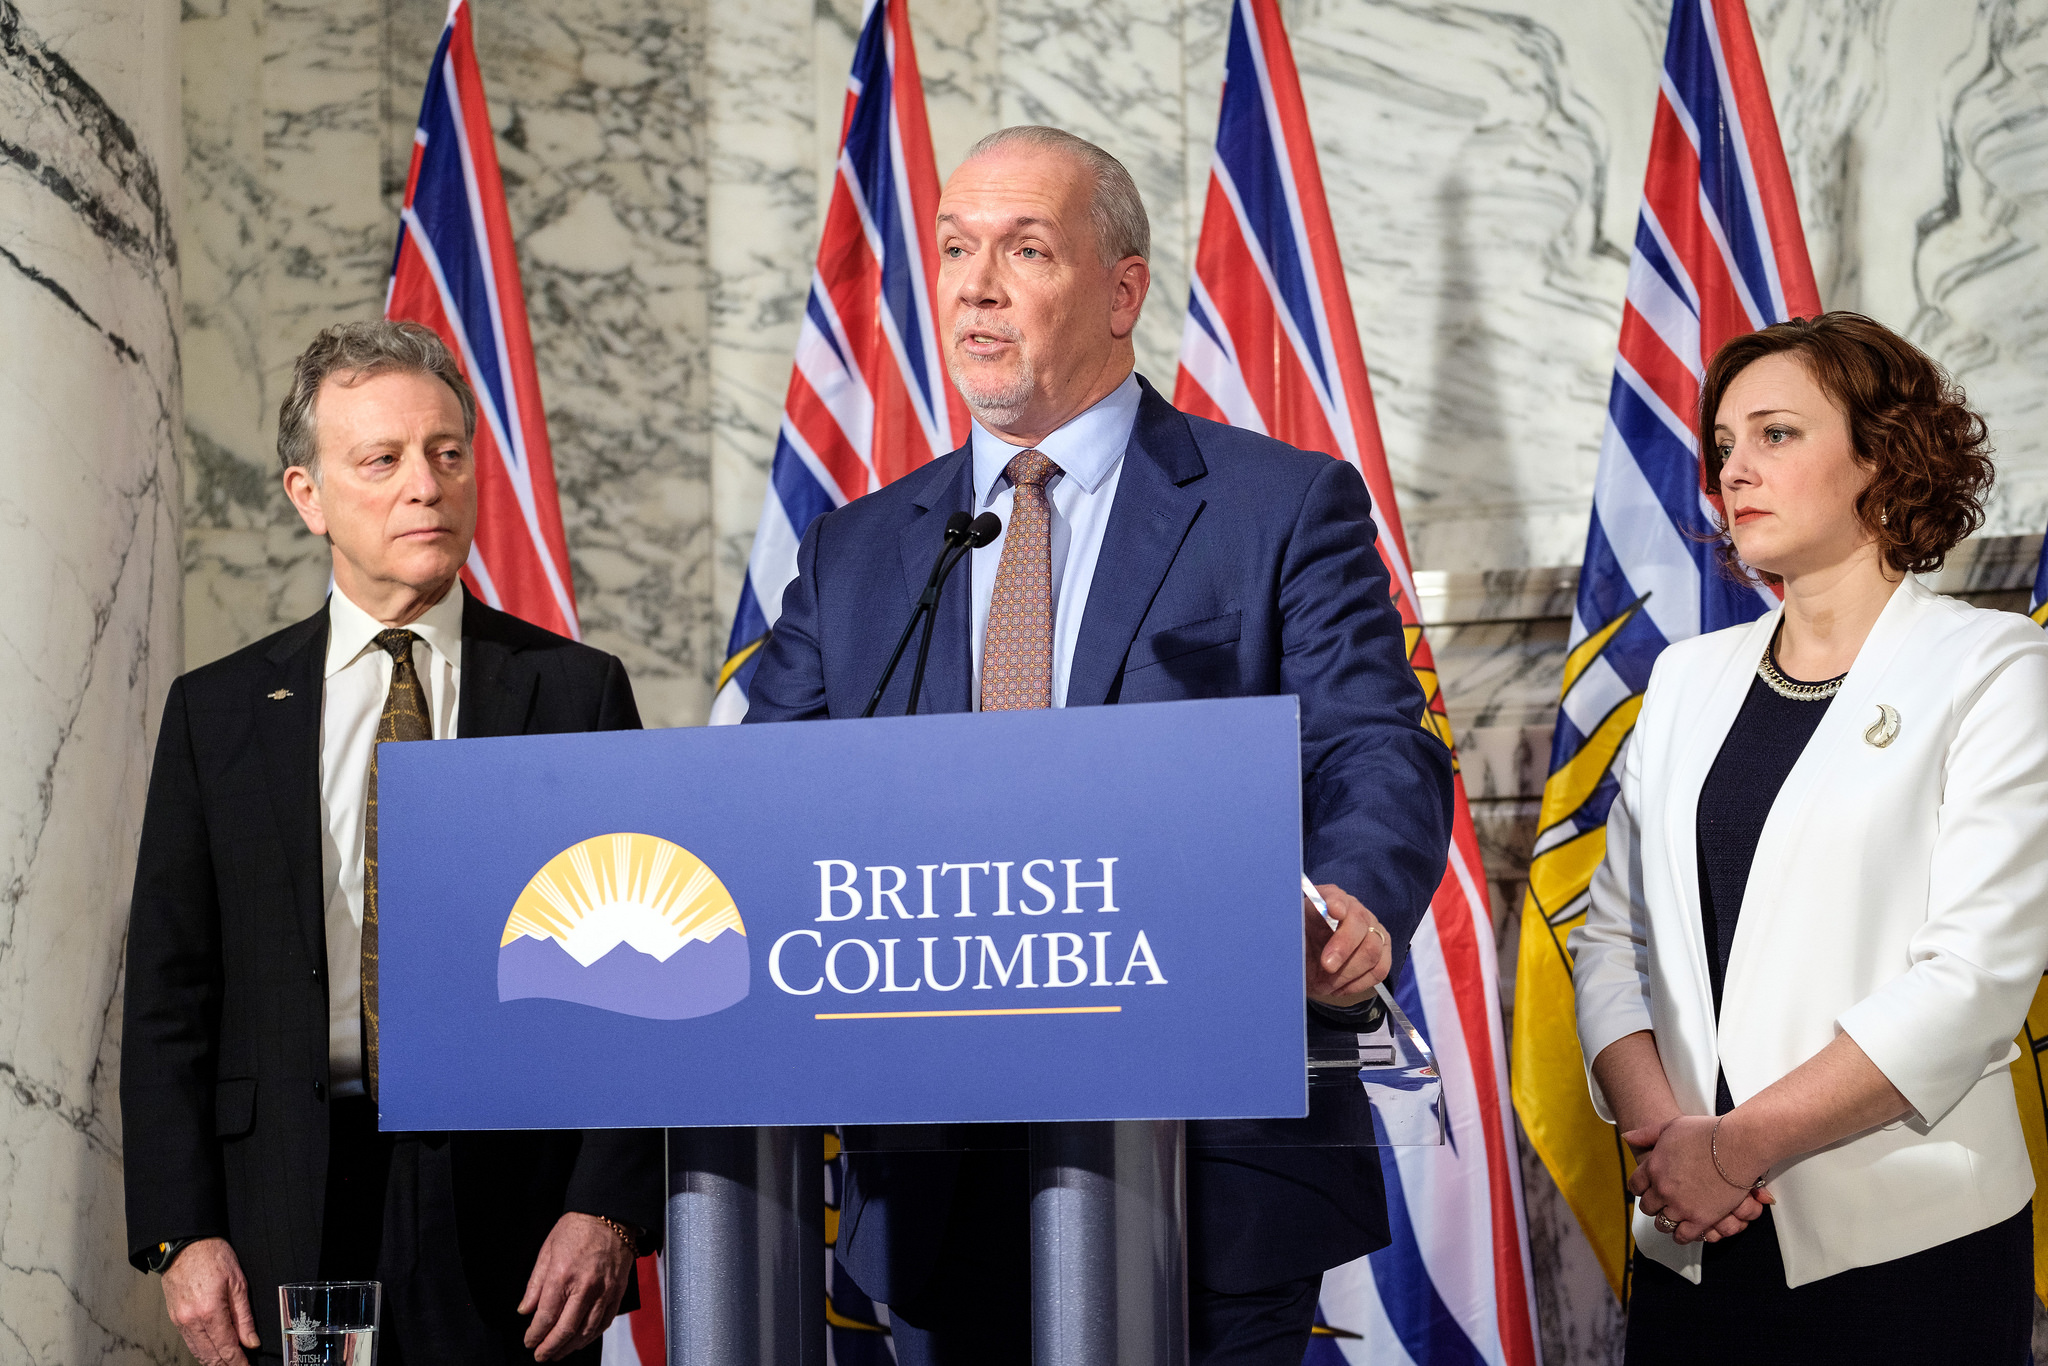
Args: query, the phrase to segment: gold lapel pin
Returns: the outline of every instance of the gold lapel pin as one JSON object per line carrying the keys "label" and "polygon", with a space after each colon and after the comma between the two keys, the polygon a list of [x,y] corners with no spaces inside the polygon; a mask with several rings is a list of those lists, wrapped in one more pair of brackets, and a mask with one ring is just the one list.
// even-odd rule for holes
{"label": "gold lapel pin", "polygon": [[268,700],[279,701],[289,698],[294,695],[292,691],[288,689],[281,688],[271,693],[267,694]]}
{"label": "gold lapel pin", "polygon": [[1898,735],[1900,728],[1900,717],[1897,710],[1887,704],[1876,704],[1879,712],[1879,718],[1865,730],[1863,737],[1866,743],[1880,749],[1889,746]]}

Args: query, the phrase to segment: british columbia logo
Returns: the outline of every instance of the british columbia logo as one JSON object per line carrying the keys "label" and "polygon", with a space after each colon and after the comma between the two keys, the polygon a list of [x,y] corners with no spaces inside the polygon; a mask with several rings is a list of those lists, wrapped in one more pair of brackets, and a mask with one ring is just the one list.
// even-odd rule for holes
{"label": "british columbia logo", "polygon": [[586,839],[556,855],[536,873],[516,901],[501,938],[498,965],[499,1001],[538,998],[565,1001],[647,1019],[674,1020],[708,1015],[736,1004],[748,994],[750,961],[745,927],[729,892],[708,866],[678,844],[645,834],[617,833]]}

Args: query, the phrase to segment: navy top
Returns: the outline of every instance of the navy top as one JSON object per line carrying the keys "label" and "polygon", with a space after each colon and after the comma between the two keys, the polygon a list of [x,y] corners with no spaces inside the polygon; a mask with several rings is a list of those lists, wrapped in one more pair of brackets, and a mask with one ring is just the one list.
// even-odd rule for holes
{"label": "navy top", "polygon": [[[1775,798],[1827,710],[1831,699],[1795,700],[1779,696],[1762,677],[1756,677],[1701,790],[1695,819],[1702,918],[1713,999],[1718,1020],[1729,958],[1756,848]],[[1717,1080],[1716,1114],[1725,1114],[1734,1107],[1724,1076]]]}

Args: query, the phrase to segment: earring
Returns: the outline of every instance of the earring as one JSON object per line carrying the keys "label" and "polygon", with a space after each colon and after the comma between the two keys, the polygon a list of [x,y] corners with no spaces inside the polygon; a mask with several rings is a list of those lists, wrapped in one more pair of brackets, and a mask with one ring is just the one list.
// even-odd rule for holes
{"label": "earring", "polygon": [[1881,510],[1880,517],[1880,522],[1881,526],[1888,525],[1888,510]]}

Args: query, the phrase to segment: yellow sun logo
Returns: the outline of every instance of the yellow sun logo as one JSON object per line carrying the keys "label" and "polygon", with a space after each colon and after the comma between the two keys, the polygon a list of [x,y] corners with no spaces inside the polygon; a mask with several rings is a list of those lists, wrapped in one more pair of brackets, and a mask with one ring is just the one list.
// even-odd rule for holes
{"label": "yellow sun logo", "polygon": [[583,840],[550,859],[531,879],[514,904],[500,939],[500,1001],[540,997],[577,1002],[645,1018],[680,1019],[723,1009],[747,994],[748,962],[744,924],[728,889],[700,858],[671,841],[640,833],[614,833]]}

